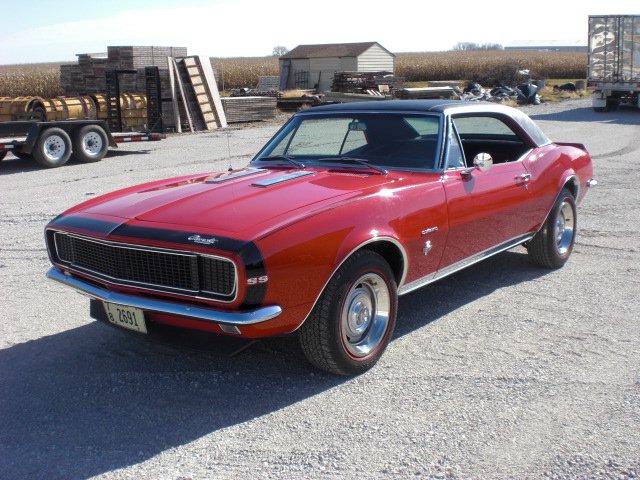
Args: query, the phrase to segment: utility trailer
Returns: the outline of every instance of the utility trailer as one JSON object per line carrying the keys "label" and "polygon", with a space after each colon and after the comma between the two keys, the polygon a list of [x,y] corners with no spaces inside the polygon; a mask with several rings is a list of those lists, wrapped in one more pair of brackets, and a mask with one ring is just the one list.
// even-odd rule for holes
{"label": "utility trailer", "polygon": [[109,147],[117,147],[117,143],[149,141],[157,141],[167,137],[163,134],[143,132],[112,133],[106,121],[102,120],[64,120],[60,121],[20,121],[0,122],[0,161],[10,152],[20,158],[32,158],[40,165],[47,168],[53,168],[58,167],[66,163],[72,155],[80,162],[91,163],[100,161],[106,154]]}
{"label": "utility trailer", "polygon": [[594,110],[600,112],[613,110],[620,105],[630,105],[640,108],[640,15],[600,15],[598,16],[589,16],[589,58],[587,87],[593,91],[592,100]]}

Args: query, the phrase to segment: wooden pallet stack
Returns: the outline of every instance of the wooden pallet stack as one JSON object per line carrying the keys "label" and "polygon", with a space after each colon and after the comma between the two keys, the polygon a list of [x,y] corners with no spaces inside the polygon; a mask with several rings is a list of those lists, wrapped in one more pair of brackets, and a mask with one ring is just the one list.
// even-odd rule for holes
{"label": "wooden pallet stack", "polygon": [[[119,85],[121,93],[134,93],[141,94],[145,92],[145,66],[158,66],[161,86],[161,98],[170,99],[171,95],[169,69],[167,63],[167,56],[174,56],[187,57],[187,51],[186,47],[128,46],[109,46],[106,53],[89,53],[77,54],[78,62],[75,64],[61,65],[60,79],[65,95],[70,96],[103,94],[106,90],[106,80],[105,71],[110,70],[124,70],[132,72],[119,74]],[[163,103],[162,113],[164,125],[170,128],[175,127],[172,103]]]}
{"label": "wooden pallet stack", "polygon": [[270,120],[274,118],[277,105],[277,98],[266,96],[251,96],[247,97],[222,97],[222,102],[228,123],[233,123]]}
{"label": "wooden pallet stack", "polygon": [[138,69],[147,66],[155,66],[167,68],[167,57],[187,57],[187,49],[184,47],[169,47],[147,46],[111,46],[107,48],[109,61],[113,68],[124,69]]}

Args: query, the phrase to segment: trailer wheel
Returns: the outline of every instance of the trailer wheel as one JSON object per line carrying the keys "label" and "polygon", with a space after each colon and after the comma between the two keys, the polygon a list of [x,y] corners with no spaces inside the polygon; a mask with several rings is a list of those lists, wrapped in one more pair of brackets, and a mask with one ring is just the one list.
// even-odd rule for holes
{"label": "trailer wheel", "polygon": [[71,145],[71,141],[68,134],[63,130],[59,128],[48,128],[41,133],[32,152],[33,156],[37,163],[46,168],[54,168],[64,165],[70,158],[72,152]]}
{"label": "trailer wheel", "polygon": [[73,144],[74,158],[79,161],[85,163],[90,163],[97,162],[103,159],[107,152],[109,147],[107,135],[102,127],[95,125],[87,125],[74,132],[73,139]]}

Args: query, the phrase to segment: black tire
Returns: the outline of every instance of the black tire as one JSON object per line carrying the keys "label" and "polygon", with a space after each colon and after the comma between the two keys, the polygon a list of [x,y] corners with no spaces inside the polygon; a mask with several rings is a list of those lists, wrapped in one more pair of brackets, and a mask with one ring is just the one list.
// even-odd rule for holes
{"label": "black tire", "polygon": [[6,151],[0,151],[0,161],[2,161],[5,157],[7,153]]}
{"label": "black tire", "polygon": [[80,162],[85,163],[92,163],[97,162],[103,159],[107,152],[109,147],[107,135],[103,128],[97,125],[87,125],[74,132],[73,137],[73,146],[74,158]]}
{"label": "black tire", "polygon": [[569,190],[563,189],[543,226],[528,244],[528,254],[532,263],[543,268],[554,269],[562,267],[571,255],[575,239],[577,224],[577,211],[574,197]]}
{"label": "black tire", "polygon": [[55,128],[49,128],[43,131],[38,139],[32,152],[33,156],[37,163],[46,168],[55,168],[64,165],[69,159],[72,153],[71,142],[69,136],[63,129]]}
{"label": "black tire", "polygon": [[[310,363],[319,369],[338,375],[353,375],[365,372],[376,364],[386,348],[393,334],[395,328],[397,312],[397,288],[393,273],[387,262],[377,253],[367,250],[360,250],[351,256],[338,270],[330,280],[310,315],[299,330],[299,338],[302,349]],[[354,337],[354,329],[361,329],[361,335]]]}

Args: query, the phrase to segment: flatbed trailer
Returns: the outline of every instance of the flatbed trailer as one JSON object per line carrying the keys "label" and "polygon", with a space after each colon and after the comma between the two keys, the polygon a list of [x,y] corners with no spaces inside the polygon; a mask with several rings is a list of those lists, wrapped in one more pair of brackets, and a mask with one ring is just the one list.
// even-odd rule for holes
{"label": "flatbed trailer", "polygon": [[37,163],[46,168],[54,168],[65,164],[73,154],[76,160],[85,163],[92,163],[102,160],[106,154],[109,147],[116,148],[118,143],[124,143],[148,141],[158,141],[167,137],[161,133],[138,132],[112,133],[105,120],[85,120],[33,121],[18,121],[0,122],[0,161],[10,152],[20,158],[33,158]]}

